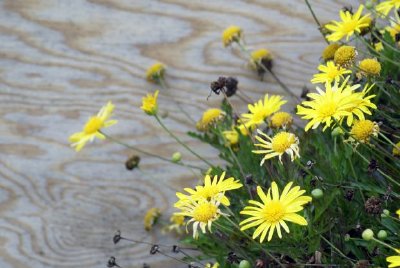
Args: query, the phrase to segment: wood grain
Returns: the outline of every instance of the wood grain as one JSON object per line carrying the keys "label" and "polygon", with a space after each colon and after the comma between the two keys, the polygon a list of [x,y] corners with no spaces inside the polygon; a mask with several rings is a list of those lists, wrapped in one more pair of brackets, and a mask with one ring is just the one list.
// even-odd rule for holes
{"label": "wood grain", "polygon": [[[111,238],[117,229],[133,239],[174,244],[177,238],[161,236],[159,232],[146,233],[142,226],[142,217],[149,207],[160,207],[167,216],[171,211],[175,191],[194,184],[196,180],[190,170],[166,164],[154,158],[142,157],[141,170],[126,171],[123,164],[130,152],[110,142],[96,142],[77,154],[69,146],[67,139],[69,134],[80,130],[85,121],[110,99],[116,104],[115,116],[120,122],[107,132],[127,142],[166,157],[179,149],[188,163],[205,166],[183,150],[150,118],[139,109],[142,95],[157,88],[143,79],[146,68],[158,59],[168,66],[167,76],[168,90],[160,93],[160,109],[169,113],[165,123],[186,142],[211,161],[217,161],[215,151],[186,136],[185,132],[194,128],[178,110],[176,101],[197,120],[205,108],[217,106],[221,98],[213,95],[207,102],[209,83],[220,75],[236,76],[240,82],[240,89],[255,100],[267,92],[283,94],[278,85],[269,77],[261,82],[246,66],[246,58],[236,49],[223,49],[220,39],[222,29],[234,23],[244,29],[247,42],[251,48],[269,48],[275,57],[275,72],[297,95],[315,72],[321,49],[325,46],[313,20],[302,0],[205,1],[166,0],[162,1],[100,0],[1,0],[0,5],[0,88],[1,95],[0,122],[0,267],[104,267],[109,256],[114,255],[122,267],[140,267],[145,262],[154,267],[185,267],[160,255],[150,256],[147,245],[113,245]],[[310,1],[322,22],[338,18],[338,9],[350,1]],[[233,100],[241,112],[247,108],[236,96]],[[286,105],[285,110],[292,110],[291,105]]]}

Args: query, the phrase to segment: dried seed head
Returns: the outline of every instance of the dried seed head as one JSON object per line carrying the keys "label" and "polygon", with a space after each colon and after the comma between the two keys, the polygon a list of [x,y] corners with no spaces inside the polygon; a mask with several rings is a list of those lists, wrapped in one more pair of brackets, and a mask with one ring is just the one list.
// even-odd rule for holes
{"label": "dried seed head", "polygon": [[344,196],[348,201],[352,201],[354,197],[354,190],[348,189],[350,190],[346,190],[346,191],[344,195]]}
{"label": "dried seed head", "polygon": [[125,163],[125,165],[126,169],[131,170],[132,170],[138,167],[140,161],[140,157],[136,155],[134,155],[130,157]]}
{"label": "dried seed head", "polygon": [[122,239],[120,230],[117,230],[117,231],[114,236],[113,239],[114,244],[116,244]]}
{"label": "dried seed head", "polygon": [[371,197],[367,199],[365,203],[365,211],[370,214],[376,215],[380,215],[382,212],[382,207],[380,198],[376,197]]}

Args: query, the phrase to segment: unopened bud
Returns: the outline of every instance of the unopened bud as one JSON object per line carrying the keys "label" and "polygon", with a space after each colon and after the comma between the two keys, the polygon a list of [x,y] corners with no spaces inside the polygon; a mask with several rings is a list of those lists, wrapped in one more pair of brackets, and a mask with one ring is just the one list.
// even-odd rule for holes
{"label": "unopened bud", "polygon": [[171,157],[172,162],[177,163],[181,161],[182,157],[181,153],[179,152],[175,152],[174,154],[173,152],[172,159]]}
{"label": "unopened bud", "polygon": [[239,264],[239,268],[251,268],[251,266],[250,262],[246,260],[242,260]]}
{"label": "unopened bud", "polygon": [[362,238],[367,241],[371,240],[373,238],[374,234],[372,230],[370,229],[365,229],[362,234]]}
{"label": "unopened bud", "polygon": [[331,133],[332,137],[337,137],[335,136],[343,135],[344,132],[343,131],[340,127],[337,127],[333,129]]}
{"label": "unopened bud", "polygon": [[317,188],[313,190],[312,190],[311,194],[313,198],[318,199],[322,198],[324,193],[323,192],[321,189]]}
{"label": "unopened bud", "polygon": [[384,230],[380,230],[377,235],[378,238],[381,239],[386,239],[387,237],[387,232]]}

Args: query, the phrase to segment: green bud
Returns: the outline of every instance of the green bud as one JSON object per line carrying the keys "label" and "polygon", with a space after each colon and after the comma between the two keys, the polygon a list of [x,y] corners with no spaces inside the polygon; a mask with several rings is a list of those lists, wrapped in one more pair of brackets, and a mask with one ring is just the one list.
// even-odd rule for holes
{"label": "green bud", "polygon": [[312,190],[311,194],[313,198],[318,199],[322,198],[324,193],[322,192],[324,191],[318,188],[317,188],[313,190]]}
{"label": "green bud", "polygon": [[379,239],[383,239],[387,238],[387,232],[384,230],[380,230],[377,235]]}
{"label": "green bud", "polygon": [[386,209],[385,208],[382,212],[381,217],[386,217],[390,215],[390,211]]}
{"label": "green bud", "polygon": [[365,2],[365,7],[368,9],[372,9],[373,7],[373,2],[370,0]]}
{"label": "green bud", "polygon": [[179,152],[175,152],[174,154],[173,152],[172,159],[171,158],[172,162],[177,163],[180,161],[181,161],[182,157],[181,153]]}
{"label": "green bud", "polygon": [[347,233],[344,237],[345,242],[348,242],[350,240],[351,236],[348,234]]}
{"label": "green bud", "polygon": [[333,129],[331,133],[331,136],[334,137],[341,135],[343,135],[344,132],[343,131],[340,127],[337,127]]}
{"label": "green bud", "polygon": [[239,265],[239,268],[251,268],[251,266],[250,262],[246,260],[242,260]]}
{"label": "green bud", "polygon": [[372,230],[370,229],[365,229],[362,234],[362,238],[367,241],[371,240],[373,238],[374,234]]}

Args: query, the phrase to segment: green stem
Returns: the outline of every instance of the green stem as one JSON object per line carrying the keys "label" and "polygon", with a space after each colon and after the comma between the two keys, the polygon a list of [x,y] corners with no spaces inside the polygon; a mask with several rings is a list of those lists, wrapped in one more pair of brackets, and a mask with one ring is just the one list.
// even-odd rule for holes
{"label": "green stem", "polygon": [[183,142],[173,133],[168,129],[160,119],[156,113],[154,116],[162,128],[173,138],[181,145],[187,150],[201,160],[211,167],[214,165],[212,164],[194,151]]}
{"label": "green stem", "polygon": [[[374,47],[373,47],[362,37],[358,35],[356,35],[356,38],[362,41],[369,49],[374,50]],[[387,57],[382,55],[381,53],[380,56],[380,57],[385,60],[388,61],[397,66],[400,66],[399,62],[397,62]],[[374,55],[368,52],[364,52],[367,54],[374,57],[377,55]]]}
{"label": "green stem", "polygon": [[400,150],[400,148],[395,144],[388,138],[383,133],[379,132],[379,135],[383,138],[391,145],[396,148]]}
{"label": "green stem", "polygon": [[354,264],[354,262],[348,257],[343,253],[328,240],[323,236],[321,234],[320,236],[322,239],[323,240],[333,249],[341,256],[348,260],[353,266]]}
{"label": "green stem", "polygon": [[399,251],[395,248],[384,242],[380,240],[375,238],[376,237],[372,237],[372,240],[386,247],[391,249],[397,253],[399,253]]}
{"label": "green stem", "polygon": [[316,16],[308,0],[305,0],[305,2],[312,15],[314,19],[314,20],[318,26],[318,28],[326,43],[329,45],[329,42],[326,37],[323,33],[322,30],[322,26]]}
{"label": "green stem", "polygon": [[203,170],[202,168],[188,164],[187,164],[180,162],[174,162],[171,160],[167,158],[160,156],[156,154],[150,153],[148,152],[131,145],[128,144],[112,137],[105,133],[101,131],[98,131],[102,134],[108,139],[115,143],[119,144],[127,148],[138,152],[151,157],[157,158],[164,161],[174,164],[190,168],[201,170]]}

